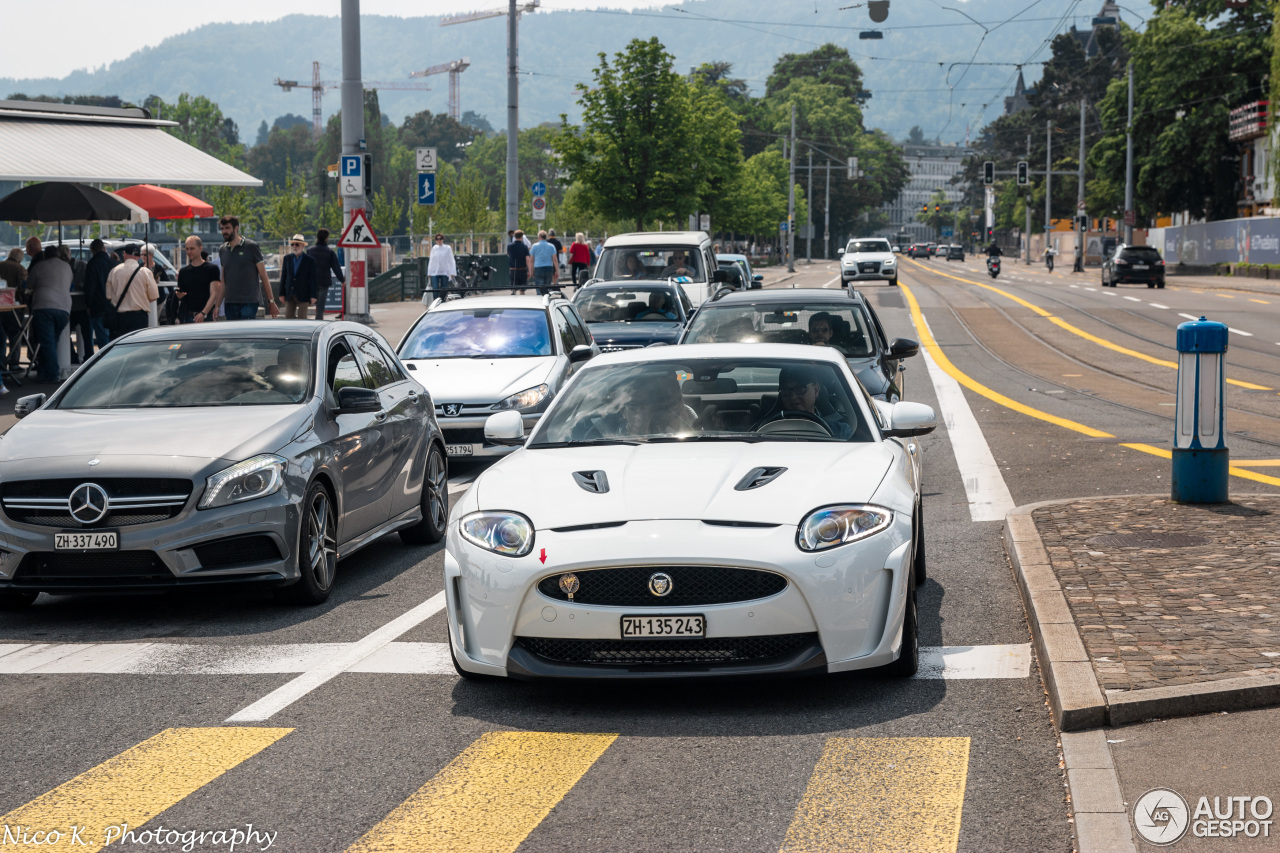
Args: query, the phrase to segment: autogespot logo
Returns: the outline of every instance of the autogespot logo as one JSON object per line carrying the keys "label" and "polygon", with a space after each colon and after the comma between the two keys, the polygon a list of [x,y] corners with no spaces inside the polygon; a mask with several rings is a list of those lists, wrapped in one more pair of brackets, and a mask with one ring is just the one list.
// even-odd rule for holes
{"label": "autogespot logo", "polygon": [[1173,790],[1157,788],[1147,792],[1138,800],[1133,809],[1133,822],[1140,836],[1147,841],[1159,845],[1173,844],[1182,838],[1188,829],[1189,819],[1189,810],[1186,801]]}

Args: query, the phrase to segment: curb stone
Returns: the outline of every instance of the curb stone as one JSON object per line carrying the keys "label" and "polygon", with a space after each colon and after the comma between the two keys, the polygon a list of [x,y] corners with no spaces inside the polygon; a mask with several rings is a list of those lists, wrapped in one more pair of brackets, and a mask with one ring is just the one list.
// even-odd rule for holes
{"label": "curb stone", "polygon": [[1217,681],[1134,690],[1101,690],[1031,514],[1038,509],[1086,501],[1142,498],[1163,499],[1164,495],[1114,495],[1041,502],[1015,508],[1007,515],[1004,531],[1005,544],[1023,600],[1049,695],[1053,715],[1061,732],[1137,723],[1147,719],[1249,709],[1280,703],[1280,673],[1248,675]]}

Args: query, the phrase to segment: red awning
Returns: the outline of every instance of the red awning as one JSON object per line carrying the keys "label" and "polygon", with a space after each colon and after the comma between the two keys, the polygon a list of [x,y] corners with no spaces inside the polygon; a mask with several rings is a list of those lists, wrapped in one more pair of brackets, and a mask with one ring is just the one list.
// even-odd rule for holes
{"label": "red awning", "polygon": [[116,190],[116,194],[132,202],[147,211],[152,219],[184,219],[213,216],[214,211],[211,205],[183,191],[146,184],[141,184]]}

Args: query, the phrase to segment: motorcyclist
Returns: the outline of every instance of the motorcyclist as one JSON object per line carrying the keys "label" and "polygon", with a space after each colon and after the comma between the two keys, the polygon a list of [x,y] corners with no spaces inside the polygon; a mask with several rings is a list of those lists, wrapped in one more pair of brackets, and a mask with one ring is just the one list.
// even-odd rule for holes
{"label": "motorcyclist", "polygon": [[1056,254],[1057,254],[1056,250],[1051,246],[1045,249],[1045,262],[1049,272],[1053,272]]}
{"label": "motorcyclist", "polygon": [[986,247],[985,252],[988,257],[999,257],[1004,254],[994,240]]}

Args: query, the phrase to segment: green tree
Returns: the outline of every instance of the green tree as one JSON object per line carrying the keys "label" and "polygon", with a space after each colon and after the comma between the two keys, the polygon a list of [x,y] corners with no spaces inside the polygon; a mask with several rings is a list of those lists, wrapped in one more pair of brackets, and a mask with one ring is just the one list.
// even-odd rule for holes
{"label": "green tree", "polygon": [[267,197],[262,225],[268,236],[285,242],[293,235],[302,231],[308,215],[304,184],[295,178],[290,167],[287,172],[283,187],[277,188]]}
{"label": "green tree", "polygon": [[246,169],[270,187],[282,187],[289,173],[305,186],[318,188],[320,180],[325,177],[314,170],[316,144],[309,125],[276,128],[270,130],[263,144],[256,145],[245,153]]}
{"label": "green tree", "polygon": [[481,132],[457,121],[446,114],[425,110],[407,117],[399,130],[399,140],[402,145],[411,150],[417,147],[436,147],[439,160],[461,166],[466,157],[467,149]]}
{"label": "green tree", "polygon": [[375,192],[370,200],[372,204],[371,224],[375,234],[385,237],[394,234],[400,233],[400,226],[407,213],[407,202],[403,195],[398,193],[388,193],[384,186]]}
{"label": "green tree", "polygon": [[582,109],[582,126],[573,128],[562,116],[562,130],[554,143],[573,182],[580,182],[589,190],[591,207],[612,218],[632,218],[641,231],[649,221],[680,218],[696,209],[702,177],[688,169],[689,160],[700,158],[693,148],[700,140],[688,83],[673,69],[673,58],[655,37],[648,40],[634,39],[611,63],[603,52],[593,73],[594,85],[578,84],[578,103]]}
{"label": "green tree", "polygon": [[785,54],[776,61],[773,69],[766,82],[765,98],[772,97],[800,79],[809,79],[820,84],[834,86],[845,99],[857,102],[865,101],[862,73],[846,49],[831,43],[827,43],[810,52],[799,54]]}

